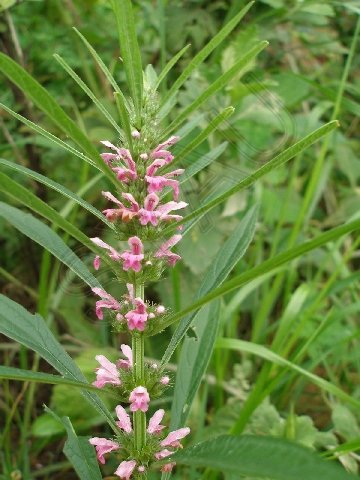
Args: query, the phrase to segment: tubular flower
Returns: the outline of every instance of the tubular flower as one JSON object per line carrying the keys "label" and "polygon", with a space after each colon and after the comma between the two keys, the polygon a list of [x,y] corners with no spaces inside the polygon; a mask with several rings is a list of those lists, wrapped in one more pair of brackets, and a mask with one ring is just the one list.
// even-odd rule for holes
{"label": "tubular flower", "polygon": [[160,434],[161,432],[165,427],[166,426],[160,425],[160,424],[164,416],[165,412],[163,409],[158,409],[150,419],[149,422],[148,426],[147,431],[149,434]]}
{"label": "tubular flower", "polygon": [[102,320],[103,318],[103,313],[102,309],[108,309],[113,310],[115,311],[120,310],[121,307],[120,303],[109,294],[101,288],[96,287],[91,290],[97,295],[101,297],[101,300],[97,301],[96,304],[96,314],[98,318],[98,319]]}
{"label": "tubular flower", "polygon": [[105,462],[104,454],[108,453],[115,450],[117,450],[121,447],[115,442],[104,438],[94,437],[89,439],[89,443],[94,446],[95,446],[97,454],[98,461],[102,464],[106,463]]}
{"label": "tubular flower", "polygon": [[96,380],[92,384],[98,388],[103,388],[107,384],[117,385],[121,385],[120,375],[116,365],[111,362],[103,355],[98,355],[95,357],[101,366],[95,370],[96,374]]}
{"label": "tubular flower", "polygon": [[148,392],[146,388],[142,386],[137,386],[131,393],[129,398],[130,404],[130,410],[133,412],[140,410],[145,413],[148,410],[150,399]]}
{"label": "tubular flower", "polygon": [[121,257],[124,261],[123,265],[123,269],[126,271],[131,269],[136,272],[140,271],[142,267],[141,262],[144,258],[143,249],[143,245],[141,241],[138,237],[134,236],[129,238],[128,243],[131,250],[124,251],[121,255]]}
{"label": "tubular flower", "polygon": [[120,404],[116,408],[116,413],[119,420],[119,421],[116,422],[117,426],[122,430],[127,433],[131,433],[132,429],[132,427],[130,417],[125,410]]}
{"label": "tubular flower", "polygon": [[182,259],[181,258],[180,256],[170,251],[170,248],[177,244],[180,240],[181,240],[182,236],[178,234],[173,236],[163,244],[155,254],[154,256],[157,258],[165,258],[171,266],[174,266],[178,260]]}
{"label": "tubular flower", "polygon": [[122,352],[126,359],[119,359],[117,362],[117,367],[120,368],[124,369],[128,369],[133,367],[133,357],[132,350],[128,345],[124,344],[122,344],[120,348]]}
{"label": "tubular flower", "polygon": [[113,222],[119,219],[125,222],[132,220],[136,216],[139,209],[139,206],[131,194],[122,193],[122,197],[131,202],[131,206],[129,208],[127,207],[109,192],[102,192],[103,196],[108,200],[116,204],[120,208],[112,209],[105,209],[103,212],[107,219]]}
{"label": "tubular flower", "polygon": [[150,193],[145,199],[143,208],[139,209],[138,214],[139,216],[139,220],[142,225],[146,225],[150,222],[153,226],[157,226],[159,221],[168,221],[175,220],[177,221],[182,219],[182,216],[169,214],[172,210],[178,210],[186,207],[188,203],[182,202],[169,202],[163,205],[158,206],[159,202],[159,197],[154,193]]}
{"label": "tubular flower", "polygon": [[125,461],[121,462],[114,474],[119,477],[123,480],[130,480],[132,474],[136,466],[137,462],[135,460],[131,460],[129,461]]}
{"label": "tubular flower", "polygon": [[[104,242],[99,238],[98,237],[90,238],[90,240],[96,245],[108,251],[109,252],[108,254],[111,259],[115,261],[119,261],[121,260],[121,256],[119,252],[118,252],[112,247]],[[95,264],[96,259],[96,257],[94,262]]]}
{"label": "tubular flower", "polygon": [[144,331],[146,323],[148,319],[147,308],[145,304],[141,298],[135,298],[133,303],[137,306],[135,309],[128,312],[125,316],[127,320],[129,330],[133,330]]}
{"label": "tubular flower", "polygon": [[183,439],[186,436],[190,433],[190,429],[187,427],[170,432],[168,435],[165,439],[161,441],[160,445],[163,447],[168,447],[168,446],[176,448],[181,447],[179,440]]}
{"label": "tubular flower", "polygon": [[[100,154],[105,163],[109,165],[116,174],[118,179],[124,183],[128,183],[130,179],[131,180],[135,180],[137,177],[136,165],[128,149],[120,148],[115,146],[111,143],[107,141],[102,141],[101,143],[117,153],[106,153]],[[122,164],[126,164],[127,168],[123,166],[113,166],[114,162],[121,162]]]}

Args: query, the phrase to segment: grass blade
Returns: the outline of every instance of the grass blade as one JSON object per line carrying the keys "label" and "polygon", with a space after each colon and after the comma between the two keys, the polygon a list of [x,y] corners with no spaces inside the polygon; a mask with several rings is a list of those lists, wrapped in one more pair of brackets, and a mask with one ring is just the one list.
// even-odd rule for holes
{"label": "grass blade", "polygon": [[[198,309],[209,302],[226,294],[244,285],[262,275],[273,270],[302,255],[341,237],[342,236],[360,229],[360,219],[355,221],[336,227],[320,235],[314,239],[290,249],[269,259],[257,266],[239,275],[228,281],[223,285],[217,288],[181,311],[169,317],[162,327],[163,329],[176,322],[186,315]],[[175,344],[172,348],[176,348]]]}
{"label": "grass blade", "polygon": [[232,19],[213,37],[210,41],[193,59],[187,66],[179,77],[175,82],[164,99],[164,104],[170,103],[177,92],[190,76],[193,72],[212,52],[232,31],[237,25],[254,3],[253,1],[248,4]]}
{"label": "grass blade", "polygon": [[[258,211],[258,207],[254,206],[244,217],[237,227],[218,253],[212,264],[206,273],[205,277],[195,297],[200,298],[204,295],[208,294],[217,286],[223,283],[236,264],[245,253],[254,235]],[[193,314],[183,319],[176,329],[173,335],[165,353],[162,359],[162,365],[167,364],[173,353],[193,321],[195,315]],[[174,317],[180,318],[178,313]],[[159,327],[162,329],[163,325]]]}
{"label": "grass blade", "polygon": [[7,204],[0,202],[0,216],[6,220],[18,230],[22,233],[27,236],[50,252],[63,263],[69,267],[76,275],[92,288],[101,286],[95,277],[91,274],[86,266],[80,259],[63,241],[52,229],[33,216]]}
{"label": "grass blade", "polygon": [[91,90],[76,73],[60,55],[54,53],[54,57],[57,61],[79,86],[84,92],[93,102],[94,104],[103,115],[119,134],[122,134],[122,131],[114,119],[106,109],[97,98]]}
{"label": "grass blade", "polygon": [[79,196],[60,184],[43,175],[36,172],[28,168],[10,161],[0,158],[0,164],[27,176],[39,182],[56,191],[79,205],[91,213],[108,226],[109,228],[114,229],[114,225],[106,219],[106,217],[98,210],[89,203]]}
{"label": "grass blade", "polygon": [[[140,50],[138,45],[132,8],[131,0],[111,0],[112,7],[115,14],[119,37],[121,54],[123,59],[126,75],[132,98],[134,103],[138,121],[140,121],[140,114],[142,106],[143,84],[143,76]],[[138,129],[142,126],[137,125]]]}
{"label": "grass blade", "polygon": [[198,97],[179,114],[166,130],[164,134],[165,137],[171,134],[175,130],[195,111],[213,95],[228,84],[231,80],[255,58],[269,43],[266,41],[262,41],[256,45],[233,65],[230,69],[223,74],[214,82]]}

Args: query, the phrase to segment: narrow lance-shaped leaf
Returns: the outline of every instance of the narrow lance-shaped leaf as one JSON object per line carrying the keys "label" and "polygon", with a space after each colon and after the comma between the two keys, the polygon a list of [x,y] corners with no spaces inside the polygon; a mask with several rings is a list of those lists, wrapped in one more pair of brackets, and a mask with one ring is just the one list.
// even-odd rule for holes
{"label": "narrow lance-shaped leaf", "polygon": [[52,415],[58,422],[62,423],[66,430],[67,434],[67,439],[64,445],[63,452],[73,466],[80,480],[101,480],[102,478],[94,447],[89,443],[89,439],[86,437],[77,436],[69,417],[65,417],[59,418],[52,410],[45,406],[45,411]]}
{"label": "narrow lance-shaped leaf", "polygon": [[189,156],[192,151],[196,149],[199,145],[207,139],[211,133],[215,131],[218,127],[234,113],[234,107],[229,106],[216,115],[202,132],[198,135],[190,142],[187,145],[187,146],[177,153],[175,158],[171,165],[173,166],[176,163],[178,163]]}
{"label": "narrow lance-shaped leaf", "polygon": [[96,149],[86,135],[64,111],[46,90],[19,65],[9,57],[0,52],[0,70],[15,84],[23,91],[25,95],[33,101],[35,105],[39,108],[75,142],[92,160],[104,174],[110,178],[113,177],[112,173],[109,168],[104,163],[101,159]]}
{"label": "narrow lance-shaped leaf", "polygon": [[[36,352],[66,378],[87,383],[86,379],[79,368],[60,344],[49,329],[44,320],[40,315],[32,315],[20,305],[4,296],[0,294],[0,333]],[[116,433],[117,428],[111,414],[100,398],[94,392],[86,391],[81,391],[86,399],[108,422]]]}
{"label": "narrow lance-shaped leaf", "polygon": [[[274,169],[284,164],[303,151],[322,137],[330,132],[339,126],[338,121],[332,121],[321,127],[305,137],[295,144],[285,150],[261,167],[252,174],[242,180],[222,194],[211,200],[194,211],[190,214],[186,216],[179,222],[176,225],[187,223],[186,227],[183,233],[184,236],[204,215],[208,211],[227,200],[232,195],[250,186],[260,178]],[[168,227],[167,230],[171,230],[176,227]],[[188,223],[192,220],[194,222]]]}
{"label": "narrow lance-shaped leaf", "polygon": [[[4,165],[4,166],[23,174],[39,182],[56,191],[71,200],[78,204],[85,209],[91,213],[108,226],[109,228],[114,229],[114,225],[106,219],[106,217],[98,210],[78,195],[72,192],[65,187],[58,183],[43,175],[28,168],[10,161],[0,158],[0,165]],[[97,181],[101,178],[97,175]]]}
{"label": "narrow lance-shaped leaf", "polygon": [[171,102],[172,97],[173,97],[194,71],[212,52],[233,30],[251,7],[254,3],[253,1],[248,4],[232,19],[213,37],[210,41],[193,59],[187,66],[179,77],[175,82],[164,99],[164,103]]}
{"label": "narrow lance-shaped leaf", "polygon": [[[273,270],[302,255],[342,236],[360,229],[360,219],[332,229],[318,236],[314,239],[292,248],[269,259],[257,266],[235,277],[198,300],[193,303],[181,311],[171,316],[162,324],[161,329],[165,328],[170,325],[176,322],[186,315],[198,309],[209,302],[226,294],[234,290],[264,274]],[[156,329],[153,334],[157,333]],[[172,348],[176,348],[176,344]]]}
{"label": "narrow lance-shaped leaf", "polygon": [[92,288],[101,286],[95,277],[91,274],[86,266],[80,259],[63,241],[52,229],[33,216],[7,204],[0,202],[0,216],[6,220],[17,229],[50,252],[63,263],[69,267],[74,273]]}
{"label": "narrow lance-shaped leaf", "polygon": [[317,480],[321,479],[332,480],[355,480],[357,477],[348,473],[338,465],[321,459],[318,455],[309,449],[283,439],[252,435],[236,437],[223,435],[216,438],[179,451],[170,458],[177,463],[197,467],[206,467],[212,469],[219,470],[224,473],[240,476],[252,477],[275,480]]}
{"label": "narrow lance-shaped leaf", "polygon": [[[245,253],[253,237],[255,230],[258,211],[258,207],[254,206],[247,213],[232,234],[228,239],[220,250],[215,259],[206,273],[205,277],[195,297],[197,299],[201,297],[223,283],[236,264]],[[194,318],[194,313],[183,319],[176,329],[165,353],[162,360],[163,365],[169,361],[173,353],[190,326]],[[170,322],[171,317],[166,323]],[[164,327],[161,324],[160,328]]]}
{"label": "narrow lance-shaped leaf", "polygon": [[[0,172],[0,191],[3,191],[7,195],[22,203],[29,208],[55,224],[96,254],[99,252],[99,248],[95,246],[93,242],[80,230],[72,223],[67,220],[55,210],[36,196],[32,192],[16,182],[12,180],[6,175]],[[112,264],[105,257],[105,261],[110,265]]]}
{"label": "narrow lance-shaped leaf", "polygon": [[188,44],[179,51],[176,55],[172,57],[161,72],[157,80],[156,84],[155,89],[159,89],[158,88],[161,83],[166,77],[169,72],[188,49],[190,46],[190,44]]}
{"label": "narrow lance-shaped leaf", "polygon": [[130,90],[134,102],[138,122],[140,119],[140,114],[142,106],[143,82],[143,77],[141,57],[140,51],[137,40],[136,32],[131,0],[111,0],[112,7],[115,14],[119,37],[121,54],[124,62],[124,66]]}
{"label": "narrow lance-shaped leaf", "polygon": [[[217,341],[216,346],[218,348],[229,349],[252,354],[262,358],[270,362],[294,371],[303,376],[323,390],[326,391],[340,399],[351,404],[358,409],[360,408],[360,401],[343,391],[335,385],[301,367],[294,363],[286,359],[269,349],[261,345],[237,339],[222,338]],[[236,431],[231,433],[237,433]]]}
{"label": "narrow lance-shaped leaf", "polygon": [[251,48],[249,52],[239,59],[230,69],[220,76],[203,92],[189,105],[179,114],[166,130],[163,136],[167,136],[180,126],[188,117],[191,113],[195,111],[213,95],[225,86],[243,69],[268,45],[268,41],[263,41]]}
{"label": "narrow lance-shaped leaf", "polygon": [[101,103],[96,96],[80,77],[76,73],[60,55],[54,53],[54,57],[63,68],[73,79],[85,93],[93,102],[94,104],[102,114],[119,134],[122,134],[122,131],[114,119],[104,106]]}
{"label": "narrow lance-shaped leaf", "polygon": [[194,330],[196,338],[186,336],[182,346],[180,358],[178,362],[171,412],[171,417],[170,430],[176,430],[185,423],[190,411],[192,403],[210,361],[219,329],[220,323],[220,315],[219,300],[207,305],[196,314],[193,319]]}

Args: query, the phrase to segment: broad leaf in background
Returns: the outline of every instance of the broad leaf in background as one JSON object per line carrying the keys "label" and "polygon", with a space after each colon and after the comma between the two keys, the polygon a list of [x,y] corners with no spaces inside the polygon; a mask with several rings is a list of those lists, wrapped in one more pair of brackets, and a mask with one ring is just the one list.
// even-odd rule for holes
{"label": "broad leaf in background", "polygon": [[63,263],[69,267],[72,271],[91,287],[101,287],[98,281],[90,272],[84,263],[80,259],[63,241],[52,229],[33,216],[7,204],[0,202],[0,217],[2,217],[17,229],[50,252]]}
{"label": "broad leaf in background", "polygon": [[76,472],[81,480],[102,480],[102,478],[94,447],[89,442],[88,437],[78,437],[68,416],[67,417],[59,418],[52,410],[45,406],[45,410],[55,418],[58,422],[62,423],[66,430],[67,434],[67,439],[64,446],[63,451],[65,455],[73,466]]}
{"label": "broad leaf in background", "polygon": [[[255,230],[258,212],[258,206],[254,205],[247,213],[232,234],[225,243],[217,255],[210,268],[207,272],[203,281],[195,297],[197,299],[205,295],[217,286],[221,285],[225,280],[238,261],[239,261],[246,251],[253,237]],[[183,319],[176,329],[162,360],[163,365],[167,363],[193,321],[195,314],[192,314]]]}
{"label": "broad leaf in background", "polygon": [[177,463],[197,467],[206,467],[230,474],[275,480],[317,480],[321,479],[332,480],[354,480],[359,477],[348,474],[336,464],[321,459],[309,449],[288,441],[271,437],[245,436],[238,437],[230,436],[220,436],[215,439],[179,451],[170,458]]}
{"label": "broad leaf in background", "polygon": [[219,330],[220,322],[220,301],[215,301],[202,308],[195,316],[193,321],[196,338],[192,337],[185,337],[181,351],[181,355],[178,364],[171,413],[170,431],[177,429],[185,423],[190,411],[192,403],[210,361]]}
{"label": "broad leaf in background", "polygon": [[[76,364],[56,339],[41,316],[36,314],[32,315],[20,305],[4,296],[0,294],[0,333],[14,340],[36,352],[66,378],[85,383],[88,382]],[[97,394],[89,391],[83,391],[82,393],[87,400],[108,422],[117,432],[116,427],[111,414]]]}

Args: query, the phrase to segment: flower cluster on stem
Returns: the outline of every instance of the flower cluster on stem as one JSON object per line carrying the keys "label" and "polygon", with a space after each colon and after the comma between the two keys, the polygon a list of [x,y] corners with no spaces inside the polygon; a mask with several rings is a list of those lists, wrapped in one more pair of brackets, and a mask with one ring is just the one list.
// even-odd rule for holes
{"label": "flower cluster on stem", "polygon": [[[160,396],[170,383],[170,378],[155,364],[149,364],[144,361],[144,338],[151,333],[154,326],[158,327],[167,314],[165,306],[151,303],[145,299],[144,288],[146,283],[157,280],[167,266],[174,266],[181,257],[172,250],[181,239],[181,227],[175,224],[182,219],[179,211],[188,205],[179,199],[180,193],[178,177],[183,173],[183,169],[170,169],[175,157],[170,149],[180,138],[174,135],[162,142],[156,142],[155,122],[144,124],[143,128],[133,129],[131,147],[121,138],[119,147],[106,140],[101,142],[106,150],[101,156],[119,182],[117,192],[103,191],[102,195],[109,205],[103,212],[107,219],[115,225],[118,245],[110,245],[97,236],[91,239],[100,251],[94,260],[95,271],[101,268],[101,258],[105,255],[110,258],[117,278],[126,284],[127,293],[117,299],[101,288],[92,288],[96,299],[95,313],[99,320],[103,320],[105,313],[110,318],[114,332],[127,332],[131,337],[131,346],[121,344],[122,357],[115,364],[103,355],[96,356],[99,366],[96,370],[96,378],[93,383],[96,387],[117,389],[121,403],[127,404],[130,415],[120,403],[116,408],[118,433],[111,439],[96,437],[90,438],[90,443],[95,446],[99,463],[105,463],[105,455],[112,452],[119,457],[119,465],[114,474],[124,480],[146,478],[148,468],[152,463],[171,456],[177,448],[181,447],[180,441],[190,432],[188,427],[164,434],[165,426],[161,424],[166,411],[159,409],[148,419],[146,414],[151,408],[152,400]],[[178,232],[164,239],[164,229],[170,224],[174,225]],[[161,466],[162,471],[170,472],[175,464],[171,460]]]}

